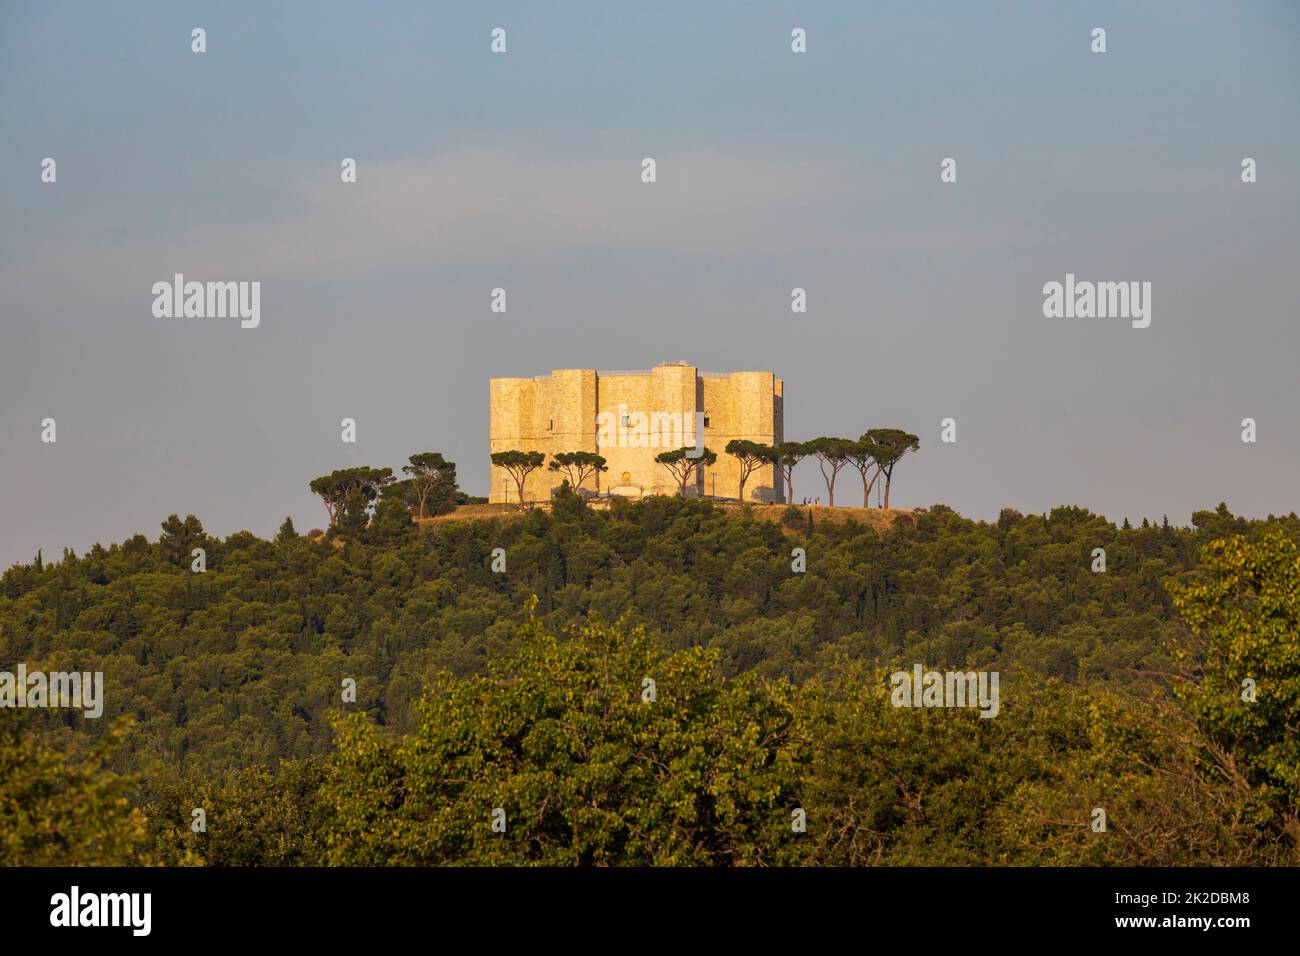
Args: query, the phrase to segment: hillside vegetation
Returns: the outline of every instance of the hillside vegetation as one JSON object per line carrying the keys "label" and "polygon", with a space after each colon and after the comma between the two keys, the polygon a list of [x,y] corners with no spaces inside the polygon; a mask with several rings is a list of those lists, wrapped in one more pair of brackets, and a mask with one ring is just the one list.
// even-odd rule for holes
{"label": "hillside vegetation", "polygon": [[[564,494],[549,508],[485,518],[454,513],[416,524],[405,512],[381,509],[369,526],[303,537],[288,522],[271,542],[246,532],[212,539],[196,519],[167,519],[163,534],[11,568],[0,579],[0,669],[104,671],[104,718],[64,709],[0,713],[0,863],[124,861],[221,864],[658,863],[733,864],[1291,863],[1300,834],[1300,746],[1293,732],[1300,691],[1298,519],[1242,520],[1223,508],[1194,515],[1194,527],[1120,527],[1077,507],[977,523],[939,505],[915,515],[870,511],[870,525],[845,509],[725,508],[683,498],[653,498],[596,511]],[[970,710],[897,708],[890,703],[889,672],[914,667],[1000,672],[1002,708],[994,720]],[[1258,683],[1258,702],[1239,700],[1243,677]],[[206,810],[206,831],[191,830],[192,809]],[[205,549],[206,571],[191,571],[193,548]],[[1092,829],[1095,809],[1105,809],[1107,830]],[[1094,572],[1095,548],[1105,549],[1105,573]],[[104,809],[88,816],[74,810],[87,800]]]}

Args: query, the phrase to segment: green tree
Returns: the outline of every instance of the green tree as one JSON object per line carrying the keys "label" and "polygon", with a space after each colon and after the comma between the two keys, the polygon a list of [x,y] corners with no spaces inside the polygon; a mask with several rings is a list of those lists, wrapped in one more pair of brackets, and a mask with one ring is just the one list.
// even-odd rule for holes
{"label": "green tree", "polygon": [[396,544],[404,540],[414,532],[410,511],[405,503],[399,498],[387,494],[380,498],[375,508],[373,521],[370,526],[374,541],[378,543]]}
{"label": "green tree", "polygon": [[784,441],[776,445],[777,463],[781,469],[781,473],[787,496],[787,503],[793,506],[793,475],[795,467],[806,457],[811,453],[806,442]]}
{"label": "green tree", "polygon": [[454,502],[457,491],[456,465],[437,452],[426,452],[410,455],[409,464],[402,467],[402,471],[408,475],[410,494],[420,519],[433,515],[446,513],[454,509]]}
{"label": "green tree", "polygon": [[738,499],[745,504],[744,490],[746,483],[754,471],[761,467],[777,464],[778,456],[776,450],[771,446],[743,439],[732,439],[726,446],[724,451],[738,460],[740,467],[738,489]]}
{"label": "green tree", "polygon": [[608,470],[607,461],[603,456],[592,452],[577,451],[573,452],[562,452],[554,455],[548,467],[551,472],[564,472],[571,488],[576,492],[580,489],[587,478]]}
{"label": "green tree", "polygon": [[717,460],[717,455],[705,446],[702,453],[695,457],[689,456],[696,450],[693,445],[679,449],[662,452],[655,457],[655,461],[663,466],[672,474],[678,485],[678,495],[685,495],[686,486],[701,474],[703,468],[713,466]]}
{"label": "green tree", "polygon": [[287,516],[281,525],[274,541],[278,544],[285,544],[299,537],[293,523],[292,518]]}
{"label": "green tree", "polygon": [[884,506],[887,510],[890,506],[890,493],[893,471],[896,465],[908,451],[915,451],[919,449],[919,440],[918,436],[893,428],[868,430],[859,441],[871,443],[878,466],[885,478]]}
{"label": "green tree", "polygon": [[1255,542],[1238,535],[1208,543],[1203,550],[1200,580],[1185,584],[1171,582],[1168,586],[1177,610],[1190,629],[1192,638],[1179,646],[1176,654],[1185,671],[1177,692],[1210,736],[1243,767],[1248,779],[1276,815],[1279,828],[1300,855],[1300,695],[1300,550],[1294,537],[1273,528]]}
{"label": "green tree", "polygon": [[108,759],[129,730],[125,722],[114,723],[84,759],[74,760],[27,731],[12,710],[0,710],[0,866],[120,866],[140,862],[145,839],[145,815],[130,805],[135,783],[106,769]]}
{"label": "green tree", "polygon": [[330,527],[344,527],[351,531],[363,530],[368,522],[369,503],[373,501],[395,480],[391,468],[374,468],[367,465],[338,470],[312,480],[309,486],[311,491],[321,497],[327,511]]}
{"label": "green tree", "polygon": [[834,507],[834,485],[839,472],[849,461],[849,454],[855,444],[848,439],[833,437],[820,437],[806,444],[810,451],[816,457],[828,491],[828,505]]}
{"label": "green tree", "polygon": [[321,498],[327,512],[329,527],[334,526],[341,511],[348,488],[347,483],[343,480],[341,471],[336,471],[330,474],[313,479],[309,484],[310,490]]}
{"label": "green tree", "polygon": [[560,522],[570,521],[575,522],[584,521],[590,517],[591,511],[582,497],[575,493],[566,478],[553,492],[551,514]]}
{"label": "green tree", "polygon": [[[273,771],[260,765],[237,770],[222,782],[192,771],[179,781],[162,784],[148,807],[148,830],[151,853],[163,866],[200,864],[225,867],[271,866],[319,866],[325,864],[325,840],[331,808],[323,801],[322,788],[325,778],[325,765],[319,760],[285,760]],[[197,834],[191,827],[193,808],[204,808],[208,827]]]}
{"label": "green tree", "polygon": [[[864,492],[863,507],[870,508],[869,494],[881,472],[877,458],[881,451],[877,445],[864,436],[857,442],[851,443],[846,450],[846,456],[848,463],[859,473],[863,483]],[[868,473],[875,469],[868,482]]]}
{"label": "green tree", "polygon": [[[334,817],[329,842],[330,863],[350,865],[433,865],[456,862],[477,865],[762,865],[793,861],[800,845],[791,830],[791,812],[798,807],[799,765],[807,744],[792,685],[747,677],[728,682],[718,671],[716,654],[697,648],[669,653],[644,631],[594,625],[563,641],[534,621],[520,629],[520,652],[493,664],[488,676],[437,679],[423,703],[416,735],[390,740],[358,714],[341,721],[327,795]],[[494,810],[504,812],[504,832],[493,832]]]}
{"label": "green tree", "polygon": [[201,523],[194,515],[188,515],[183,521],[174,513],[161,524],[160,546],[165,557],[172,564],[188,568],[191,562],[193,548],[206,546],[207,538]]}
{"label": "green tree", "polygon": [[527,477],[542,466],[546,455],[539,451],[528,451],[510,450],[491,454],[491,460],[493,464],[506,470],[516,485],[519,504],[521,511],[528,506],[525,497],[525,485]]}
{"label": "green tree", "polygon": [[345,535],[355,536],[360,535],[371,524],[370,505],[373,499],[364,485],[354,483],[345,493],[343,505],[339,520],[334,528]]}

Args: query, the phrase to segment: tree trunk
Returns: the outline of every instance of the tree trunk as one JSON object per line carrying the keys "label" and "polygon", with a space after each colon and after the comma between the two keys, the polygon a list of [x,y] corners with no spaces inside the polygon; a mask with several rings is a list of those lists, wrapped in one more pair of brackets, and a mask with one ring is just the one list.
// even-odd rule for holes
{"label": "tree trunk", "polygon": [[880,470],[878,469],[869,483],[866,482],[864,473],[864,507],[870,509],[869,498],[870,490],[874,487],[880,475]]}
{"label": "tree trunk", "polygon": [[1290,842],[1293,852],[1300,857],[1300,817],[1289,814],[1283,814],[1283,825],[1282,829],[1285,836]]}

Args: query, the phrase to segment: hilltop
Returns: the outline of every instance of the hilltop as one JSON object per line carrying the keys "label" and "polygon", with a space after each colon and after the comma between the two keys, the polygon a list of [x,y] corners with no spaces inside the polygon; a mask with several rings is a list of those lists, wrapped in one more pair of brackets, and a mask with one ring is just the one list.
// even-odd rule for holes
{"label": "hilltop", "polygon": [[[742,505],[732,502],[712,502],[713,506],[725,513],[733,515],[748,514],[757,520],[774,522],[789,528],[791,523],[786,520],[792,507],[798,515],[801,527],[805,527],[807,518],[810,513],[815,524],[825,521],[840,524],[853,521],[881,532],[898,525],[914,522],[918,509],[896,509],[765,504]],[[416,525],[433,527],[455,521],[514,520],[528,513],[511,504],[463,504],[448,513],[422,519],[414,518]],[[609,501],[590,504],[593,511],[607,510]],[[531,510],[548,512],[551,507],[549,503],[537,503]]]}

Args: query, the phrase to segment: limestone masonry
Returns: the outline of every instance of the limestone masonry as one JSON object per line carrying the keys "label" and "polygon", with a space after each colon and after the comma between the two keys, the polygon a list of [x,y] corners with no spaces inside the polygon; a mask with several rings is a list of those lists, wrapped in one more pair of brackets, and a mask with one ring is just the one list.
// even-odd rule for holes
{"label": "limestone masonry", "polygon": [[[676,483],[666,467],[654,461],[658,453],[696,444],[697,412],[704,415],[704,444],[719,457],[716,465],[707,468],[688,494],[733,498],[738,494],[739,462],[723,450],[732,439],[745,439],[769,445],[783,441],[783,382],[771,372],[700,373],[693,365],[671,362],[648,371],[604,372],[588,369],[567,369],[532,378],[495,378],[490,381],[490,451],[544,451],[547,466],[557,452],[593,451],[607,458],[608,470],[583,484],[589,492],[635,497],[653,494],[676,494]],[[746,499],[781,500],[780,469],[768,466],[756,469],[746,483]],[[545,501],[565,477],[544,467],[530,475],[525,486],[525,500]],[[516,502],[516,486],[503,469],[491,466],[491,503]]]}

